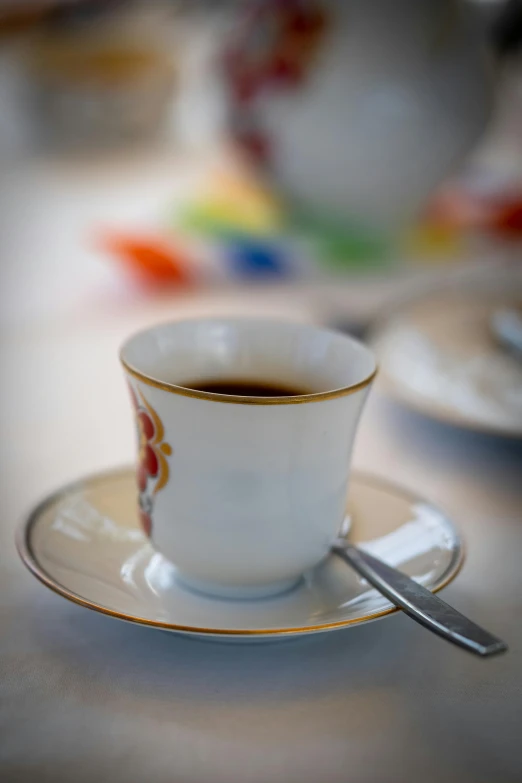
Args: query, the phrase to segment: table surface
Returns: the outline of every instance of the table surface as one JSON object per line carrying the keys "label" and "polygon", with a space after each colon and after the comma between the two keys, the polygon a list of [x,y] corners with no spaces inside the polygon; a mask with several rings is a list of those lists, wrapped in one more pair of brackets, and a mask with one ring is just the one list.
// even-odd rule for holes
{"label": "table surface", "polygon": [[[355,450],[354,464],[425,494],[447,509],[465,536],[468,554],[464,569],[443,597],[511,644],[509,655],[486,661],[475,659],[431,635],[400,614],[363,627],[278,644],[234,646],[188,639],[120,623],[67,602],[39,585],[20,564],[13,545],[14,527],[37,500],[66,481],[131,460],[135,446],[131,415],[116,355],[121,339],[141,325],[175,314],[229,310],[285,313],[297,318],[317,317],[308,300],[276,294],[204,296],[144,303],[99,296],[68,309],[28,307],[23,318],[12,298],[36,302],[45,282],[35,273],[27,290],[21,282],[41,238],[38,223],[32,238],[24,235],[18,272],[10,265],[10,281],[1,301],[8,314],[1,333],[0,478],[0,779],[62,783],[102,780],[133,782],[298,783],[403,783],[417,779],[427,783],[510,783],[522,780],[520,729],[522,710],[522,513],[522,444],[451,429],[407,412],[373,391],[363,419]],[[346,291],[346,302],[361,303],[355,289]],[[51,266],[57,259],[46,246],[42,251]],[[60,236],[62,258],[68,249]]]}

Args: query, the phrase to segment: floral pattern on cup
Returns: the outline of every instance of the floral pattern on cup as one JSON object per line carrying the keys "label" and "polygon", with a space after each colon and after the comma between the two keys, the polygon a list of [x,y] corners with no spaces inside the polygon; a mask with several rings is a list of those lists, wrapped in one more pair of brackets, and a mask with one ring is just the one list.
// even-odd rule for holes
{"label": "floral pattern on cup", "polygon": [[132,402],[135,409],[138,443],[137,479],[139,497],[139,513],[141,526],[146,534],[150,537],[152,530],[152,514],[154,495],[167,484],[169,477],[169,466],[167,458],[172,454],[172,448],[164,439],[164,427],[160,418],[141,392],[129,385]]}

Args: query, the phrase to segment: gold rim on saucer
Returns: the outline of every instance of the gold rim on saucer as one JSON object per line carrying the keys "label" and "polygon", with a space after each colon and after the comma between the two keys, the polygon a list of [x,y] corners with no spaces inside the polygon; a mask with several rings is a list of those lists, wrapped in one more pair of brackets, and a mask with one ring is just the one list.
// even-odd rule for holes
{"label": "gold rim on saucer", "polygon": [[[56,580],[41,567],[33,551],[31,540],[32,528],[47,508],[74,491],[104,481],[109,477],[116,479],[129,473],[132,468],[120,468],[84,478],[66,485],[43,500],[18,527],[16,533],[16,546],[23,563],[36,578],[53,591],[72,602],[100,613],[122,620],[140,625],[166,630],[198,635],[238,637],[290,636],[336,629],[368,622],[398,612],[397,608],[392,606],[374,613],[344,620],[288,628],[244,629],[193,626],[166,622],[132,615],[112,609],[89,600],[72,591]],[[462,542],[456,531],[454,531],[455,545],[452,558],[440,580],[434,586],[429,588],[433,593],[437,593],[453,581],[460,571],[464,562],[465,554]],[[357,474],[358,481],[367,485],[392,490],[395,495],[403,498],[413,504],[422,501],[418,496],[386,480],[363,474]]]}

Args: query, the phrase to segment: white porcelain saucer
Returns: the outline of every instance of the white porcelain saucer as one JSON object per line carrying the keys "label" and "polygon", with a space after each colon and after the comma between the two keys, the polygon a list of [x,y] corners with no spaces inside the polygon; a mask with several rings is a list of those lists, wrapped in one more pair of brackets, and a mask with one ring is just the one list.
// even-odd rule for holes
{"label": "white porcelain saucer", "polygon": [[[217,599],[192,592],[177,583],[175,567],[154,550],[138,525],[134,470],[124,469],[86,478],[55,493],[38,506],[17,533],[17,546],[24,563],[35,576],[54,591],[78,604],[120,619],[164,630],[205,637],[250,641],[284,638],[326,631],[371,621],[396,611],[390,603],[334,556],[308,574],[294,590],[270,599],[247,601]],[[451,522],[431,503],[374,478],[354,474],[351,481],[348,509],[352,524],[349,538],[435,591],[447,585],[458,573],[463,557],[461,542]]]}

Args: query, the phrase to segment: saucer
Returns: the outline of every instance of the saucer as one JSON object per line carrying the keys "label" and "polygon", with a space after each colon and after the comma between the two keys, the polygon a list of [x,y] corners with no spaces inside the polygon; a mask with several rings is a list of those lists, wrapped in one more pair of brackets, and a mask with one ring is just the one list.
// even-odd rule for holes
{"label": "saucer", "polygon": [[[398,610],[334,555],[304,576],[300,584],[291,591],[269,599],[247,600],[218,599],[194,592],[178,583],[175,567],[154,549],[138,525],[134,469],[127,468],[85,478],[60,490],[41,503],[18,530],[17,545],[24,564],[44,584],[62,596],[83,606],[122,620],[193,636],[249,641],[285,638],[327,631],[368,622]],[[435,592],[449,583],[457,575],[463,559],[462,544],[453,525],[438,508],[427,501],[376,478],[355,474],[351,479],[348,507],[351,522],[350,539],[393,566],[397,567]]]}
{"label": "saucer", "polygon": [[427,416],[455,426],[506,437],[522,438],[522,361],[513,351],[509,351],[495,333],[495,324],[498,313],[522,303],[522,289],[513,284],[511,293],[494,294],[470,288],[467,292],[446,290],[418,297],[401,308],[374,331],[371,342],[378,356],[380,367],[379,383],[393,398]]}

